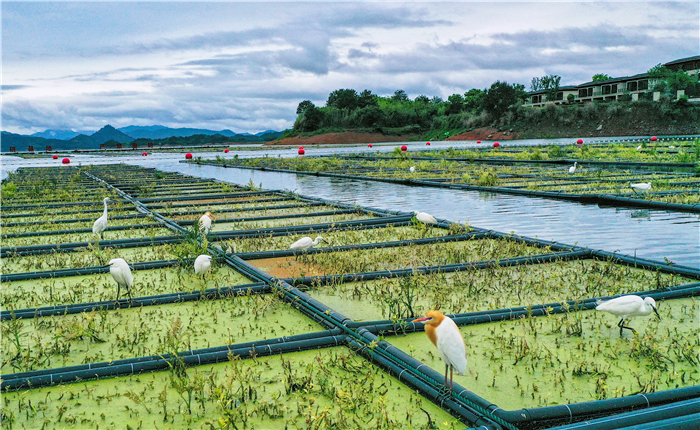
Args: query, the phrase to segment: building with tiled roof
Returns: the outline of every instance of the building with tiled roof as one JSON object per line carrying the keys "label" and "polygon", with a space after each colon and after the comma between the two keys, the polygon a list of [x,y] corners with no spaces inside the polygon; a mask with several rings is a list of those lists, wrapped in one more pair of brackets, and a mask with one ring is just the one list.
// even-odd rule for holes
{"label": "building with tiled roof", "polygon": [[[547,100],[546,91],[542,90],[531,92],[525,106],[539,107],[552,102],[556,104],[573,103],[584,103],[594,101],[639,100],[643,99],[658,100],[660,94],[652,92],[653,85],[649,85],[651,80],[647,73],[630,76],[613,78],[602,81],[593,81],[573,86],[561,86],[554,101]],[[700,80],[700,55],[676,60],[663,64],[668,69],[674,71],[682,70],[694,77],[696,81]],[[700,98],[696,98],[689,101],[700,102]],[[680,96],[684,94],[676,94]]]}

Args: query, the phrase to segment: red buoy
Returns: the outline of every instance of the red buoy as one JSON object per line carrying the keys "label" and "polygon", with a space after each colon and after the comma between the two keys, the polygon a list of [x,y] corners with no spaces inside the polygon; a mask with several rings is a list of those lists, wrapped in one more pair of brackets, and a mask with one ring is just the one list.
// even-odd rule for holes
{"label": "red buoy", "polygon": [[493,146],[495,147],[499,147],[500,145],[500,143],[498,142],[494,142]]}
{"label": "red buoy", "polygon": [[426,145],[429,146],[432,144],[430,142],[426,142]]}
{"label": "red buoy", "polygon": [[368,147],[372,148],[374,146],[371,144],[372,143],[368,144]]}
{"label": "red buoy", "polygon": [[579,138],[576,143],[578,144],[576,145],[581,145],[583,144],[583,140]]}
{"label": "red buoy", "polygon": [[148,154],[148,153],[144,151],[142,154],[142,156],[147,156]]}
{"label": "red buoy", "polygon": [[63,158],[62,163],[64,164],[68,164],[70,163],[70,159],[68,158]]}
{"label": "red buoy", "polygon": [[192,159],[192,157],[193,157],[191,153],[187,153],[185,156],[186,159]]}
{"label": "red buoy", "polygon": [[300,145],[299,150],[303,150],[304,149],[302,145],[301,147]]}
{"label": "red buoy", "polygon": [[305,149],[304,151],[303,147],[300,147],[298,151],[299,156],[300,155],[304,155],[305,153]]}
{"label": "red buoy", "polygon": [[227,147],[224,151],[224,153],[229,153],[229,149]]}
{"label": "red buoy", "polygon": [[58,155],[54,154],[52,158],[54,159],[58,159]]}
{"label": "red buoy", "polygon": [[406,145],[402,145],[401,147],[401,151],[406,152],[408,148],[407,147]]}
{"label": "red buoy", "polygon": [[482,143],[481,140],[476,140],[478,141],[475,143],[480,144]]}
{"label": "red buoy", "polygon": [[655,142],[659,139],[655,136],[652,136],[650,140],[653,142]]}

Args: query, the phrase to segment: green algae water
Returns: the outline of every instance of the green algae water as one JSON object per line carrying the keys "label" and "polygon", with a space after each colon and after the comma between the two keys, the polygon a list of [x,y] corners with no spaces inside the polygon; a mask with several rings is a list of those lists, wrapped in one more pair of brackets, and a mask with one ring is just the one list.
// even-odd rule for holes
{"label": "green algae water", "polygon": [[[455,376],[455,382],[506,410],[590,401],[691,386],[700,384],[700,304],[696,298],[667,300],[658,304],[661,322],[651,316],[634,318],[626,324],[636,329],[639,334],[633,335],[627,329],[621,337],[617,325],[619,318],[607,313],[596,311],[583,311],[488,324],[459,327],[467,345],[468,370],[465,375]],[[403,336],[387,337],[387,341],[425,363],[440,373],[444,372],[444,364],[436,349],[423,332]]]}
{"label": "green algae water", "polygon": [[100,429],[173,429],[196,428],[229,429],[353,429],[362,428],[385,429],[463,429],[464,425],[444,411],[386,373],[343,347],[243,360],[230,357],[230,362],[207,366],[94,381],[15,392],[7,392],[2,394],[3,429],[54,429],[71,428]]}

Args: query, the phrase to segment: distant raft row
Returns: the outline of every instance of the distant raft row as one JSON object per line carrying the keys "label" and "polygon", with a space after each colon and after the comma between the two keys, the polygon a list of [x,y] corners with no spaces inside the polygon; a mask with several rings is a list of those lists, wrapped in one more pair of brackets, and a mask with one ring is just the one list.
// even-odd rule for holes
{"label": "distant raft row", "polygon": [[[630,410],[648,408],[650,421],[673,418],[652,413],[663,404],[683,416],[700,396],[698,302],[700,270],[665,263],[482,229],[441,219],[426,226],[410,212],[387,211],[124,165],[22,169],[3,182],[2,313],[3,387],[3,425],[20,427],[44,419],[47,429],[79,423],[83,426],[164,423],[169,427],[234,426],[341,428],[462,428],[466,425],[513,429],[544,428],[604,416],[628,424]],[[443,386],[443,361],[414,319],[437,307],[457,322],[467,343],[468,373],[456,376],[452,392]],[[637,318],[628,323],[638,332],[620,335],[616,317],[593,311],[599,299],[635,293],[655,298],[661,319]],[[116,299],[116,285],[106,264],[115,257],[129,262],[134,279],[132,299]],[[109,223],[102,239],[92,233],[91,224],[102,214],[103,197],[110,197]],[[203,254],[214,256],[212,272],[204,279],[193,272],[193,260]],[[324,237],[315,247],[293,250],[289,245],[303,237]],[[211,229],[203,232],[196,221],[208,210],[215,217]]]}

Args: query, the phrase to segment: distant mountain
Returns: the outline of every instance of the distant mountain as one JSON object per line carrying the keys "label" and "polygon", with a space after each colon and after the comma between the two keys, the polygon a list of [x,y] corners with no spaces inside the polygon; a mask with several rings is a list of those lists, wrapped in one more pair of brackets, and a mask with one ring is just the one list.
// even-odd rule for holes
{"label": "distant mountain", "polygon": [[54,139],[47,139],[39,137],[27,136],[6,132],[1,132],[0,145],[0,151],[5,152],[9,152],[11,147],[15,147],[17,151],[26,152],[29,146],[33,146],[35,151],[45,151],[47,146],[51,146],[53,150],[59,150],[76,149],[75,145],[76,144],[70,141]]}
{"label": "distant mountain", "polygon": [[213,130],[190,128],[171,128],[155,125],[157,126],[130,126],[117,129],[120,131],[134,138],[155,139],[163,139],[173,137],[188,137],[196,135],[207,135],[209,136],[217,134],[229,137],[233,137],[237,134],[230,130],[213,131]]}
{"label": "distant mountain", "polygon": [[76,131],[70,130],[58,130],[48,129],[43,132],[38,132],[31,135],[31,137],[38,137],[48,139],[68,140],[74,138],[81,133]]}
{"label": "distant mountain", "polygon": [[134,140],[134,138],[116,129],[110,125],[107,125],[95,133],[90,136],[93,141],[97,143],[99,149],[99,144],[101,144],[111,140],[122,143],[126,143],[130,142]]}

